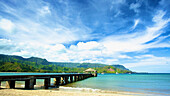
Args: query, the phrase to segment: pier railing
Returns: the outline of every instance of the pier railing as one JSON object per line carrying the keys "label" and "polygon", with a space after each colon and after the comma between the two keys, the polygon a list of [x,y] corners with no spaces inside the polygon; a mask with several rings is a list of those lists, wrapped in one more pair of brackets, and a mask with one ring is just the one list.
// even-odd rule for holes
{"label": "pier railing", "polygon": [[63,73],[59,74],[58,73],[56,74],[49,74],[33,75],[6,75],[0,76],[0,87],[1,85],[1,81],[6,81],[6,88],[15,88],[15,82],[18,81],[25,81],[25,88],[28,89],[34,89],[34,85],[36,85],[36,79],[44,79],[44,85],[45,89],[49,89],[47,88],[51,87],[51,78],[54,78],[54,87],[59,87],[61,85],[65,85],[69,83],[75,82],[81,80],[91,77],[92,77],[96,76],[93,74],[77,73],[67,73],[61,74]]}

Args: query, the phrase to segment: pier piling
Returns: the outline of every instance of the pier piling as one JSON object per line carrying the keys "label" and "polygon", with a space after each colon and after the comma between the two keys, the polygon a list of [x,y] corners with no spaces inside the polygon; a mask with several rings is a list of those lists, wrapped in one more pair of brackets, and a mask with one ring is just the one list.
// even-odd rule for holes
{"label": "pier piling", "polygon": [[55,78],[54,79],[54,85],[57,87],[59,87],[61,81],[61,77],[57,77]]}
{"label": "pier piling", "polygon": [[73,82],[76,82],[76,76],[73,76],[74,79]]}
{"label": "pier piling", "polygon": [[25,88],[28,89],[34,89],[35,80],[33,79],[28,79],[30,80],[25,80]]}
{"label": "pier piling", "polygon": [[15,81],[13,80],[9,80],[11,81],[6,81],[6,88],[15,88]]}
{"label": "pier piling", "polygon": [[6,88],[15,88],[15,81],[25,81],[25,88],[28,89],[34,89],[34,85],[36,85],[36,79],[44,79],[44,85],[45,89],[49,89],[47,88],[52,87],[51,84],[51,78],[54,78],[54,87],[60,87],[58,86],[63,85],[74,82],[88,78],[94,76],[93,74],[85,73],[70,73],[64,74],[60,73],[62,74],[52,74],[36,75],[13,75],[9,76],[9,75],[4,76],[0,76],[0,87],[1,85],[1,81],[6,81]]}
{"label": "pier piling", "polygon": [[73,76],[70,76],[70,83],[74,82],[73,81]]}
{"label": "pier piling", "polygon": [[44,82],[45,89],[49,89],[48,88],[50,85],[50,78],[46,78],[45,77]]}
{"label": "pier piling", "polygon": [[64,77],[61,77],[61,84],[59,85],[64,85]]}
{"label": "pier piling", "polygon": [[68,84],[68,76],[66,76],[65,79],[65,84]]}

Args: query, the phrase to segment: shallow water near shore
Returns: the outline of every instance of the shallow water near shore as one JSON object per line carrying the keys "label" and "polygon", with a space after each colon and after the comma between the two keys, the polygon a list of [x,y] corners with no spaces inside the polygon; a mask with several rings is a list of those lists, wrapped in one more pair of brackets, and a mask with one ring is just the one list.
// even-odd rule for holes
{"label": "shallow water near shore", "polygon": [[111,91],[126,92],[134,92],[147,94],[154,95],[159,95],[161,96],[170,95],[170,74],[103,74],[105,75],[101,74],[96,78],[91,78],[77,82],[66,85],[64,86],[69,87],[87,88],[89,88],[98,89]]}
{"label": "shallow water near shore", "polygon": [[[98,77],[94,77],[83,80],[65,85],[66,86],[60,86],[60,88],[52,88],[48,90],[56,90],[75,91],[79,91],[98,92],[114,92],[112,93],[119,92],[127,92],[130,94],[136,93],[140,93],[141,94],[136,94],[134,95],[139,95],[144,94],[148,96],[166,96],[170,95],[170,74],[99,74]],[[39,79],[37,81],[37,86],[36,84],[35,89],[42,89],[43,84],[43,80]],[[21,82],[17,82],[18,87],[24,87],[24,82],[23,82],[19,81]],[[53,83],[53,81],[51,78],[51,82]],[[4,85],[5,82],[1,84]]]}

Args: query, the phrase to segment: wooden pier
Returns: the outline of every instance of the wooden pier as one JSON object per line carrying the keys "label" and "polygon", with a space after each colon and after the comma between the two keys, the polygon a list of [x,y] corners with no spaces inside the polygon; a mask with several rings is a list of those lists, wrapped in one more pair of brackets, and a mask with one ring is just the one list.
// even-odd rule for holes
{"label": "wooden pier", "polygon": [[61,85],[65,85],[69,83],[75,82],[81,80],[91,77],[93,77],[98,76],[93,74],[77,73],[60,73],[62,74],[56,73],[58,74],[45,74],[41,75],[43,74],[39,75],[12,75],[4,76],[0,76],[0,87],[1,85],[1,81],[6,81],[6,88],[15,88],[15,82],[18,81],[25,81],[25,88],[28,89],[34,89],[34,85],[36,85],[36,80],[39,79],[44,79],[44,88],[47,89],[50,87],[51,87],[51,78],[54,78],[54,82],[53,87],[59,87]]}

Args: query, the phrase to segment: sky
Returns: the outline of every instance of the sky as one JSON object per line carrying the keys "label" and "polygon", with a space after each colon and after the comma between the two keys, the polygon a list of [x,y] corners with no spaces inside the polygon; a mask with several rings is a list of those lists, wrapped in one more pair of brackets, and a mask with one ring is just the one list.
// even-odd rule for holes
{"label": "sky", "polygon": [[140,72],[165,73],[170,73],[170,4],[170,0],[0,0],[0,54],[15,55],[22,56],[26,58],[32,57],[38,57],[47,59],[48,61],[57,62],[80,62],[99,63],[111,65],[114,64],[119,64],[123,65],[133,71]]}

